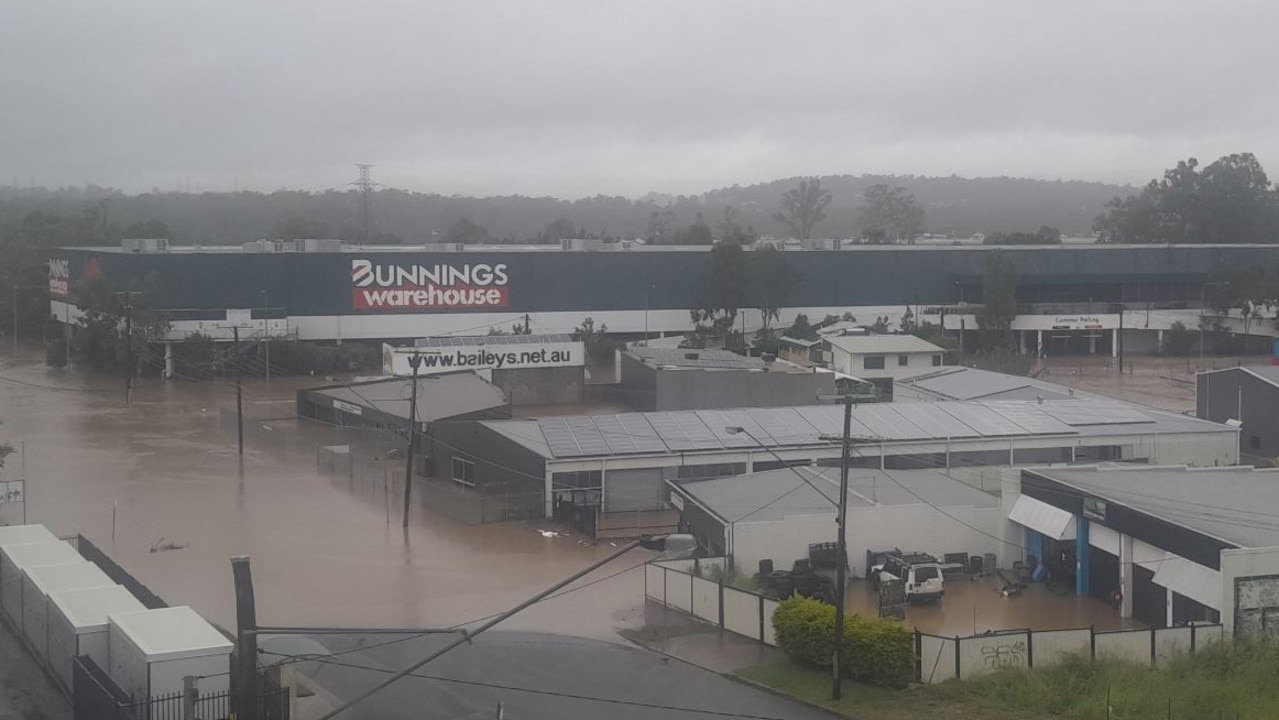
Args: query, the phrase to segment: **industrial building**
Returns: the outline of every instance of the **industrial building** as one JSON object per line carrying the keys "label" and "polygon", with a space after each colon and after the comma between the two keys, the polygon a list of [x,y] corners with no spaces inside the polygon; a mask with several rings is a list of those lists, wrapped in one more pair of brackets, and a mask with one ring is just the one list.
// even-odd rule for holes
{"label": "industrial building", "polygon": [[1279,531],[1270,519],[1279,513],[1279,472],[1245,467],[1196,469],[1181,467],[1099,467],[1081,468],[1026,469],[1021,472],[1021,491],[1009,518],[1024,529],[1026,553],[1042,560],[1051,572],[1072,579],[1078,593],[1109,601],[1119,598],[1121,614],[1158,628],[1200,621],[1221,622],[1236,635],[1273,636],[1279,609]]}
{"label": "industrial building", "polygon": [[832,356],[831,366],[838,371],[858,378],[873,383],[882,399],[892,400],[895,379],[918,374],[929,369],[935,369],[943,365],[945,349],[912,335],[904,334],[886,335],[847,335],[827,337]]}
{"label": "industrial building", "polygon": [[620,376],[623,398],[632,409],[643,412],[744,407],[767,407],[804,405],[835,393],[835,373],[796,366],[789,362],[744,356],[723,350],[654,348],[635,345],[620,354]]}
{"label": "industrial building", "polygon": [[[658,412],[439,423],[432,428],[431,461],[435,477],[476,485],[515,486],[543,492],[546,516],[572,517],[583,506],[600,515],[667,508],[667,481],[737,475],[791,465],[834,465],[840,460],[843,409],[832,404],[789,407]],[[900,403],[871,403],[853,408],[854,466],[887,470],[1111,461],[1219,466],[1238,462],[1237,429],[1177,414],[1109,401],[1082,399],[1035,401]]]}
{"label": "industrial building", "polygon": [[1233,424],[1240,428],[1241,454],[1252,463],[1268,463],[1279,456],[1279,366],[1237,367],[1201,372],[1196,375],[1196,417],[1216,422]]}
{"label": "industrial building", "polygon": [[473,372],[502,390],[511,405],[532,405],[580,402],[584,397],[586,377],[586,360],[584,343],[566,334],[537,335],[515,334],[509,335],[458,336],[419,338],[410,346],[383,345],[383,373],[387,376],[408,376],[412,374],[411,357],[421,357],[419,372],[423,376],[462,370]]}
{"label": "industrial building", "polygon": [[[339,426],[376,428],[388,430],[407,439],[413,387],[412,379],[393,377],[361,382],[304,389],[296,392],[296,416]],[[470,372],[455,372],[420,378],[417,384],[416,431],[421,434],[429,434],[432,424],[447,420],[503,419],[511,417],[510,408],[501,389]]]}
{"label": "industrial building", "polygon": [[893,401],[900,402],[988,401],[1012,400],[1035,401],[1042,400],[1065,400],[1075,398],[1106,399],[1101,396],[1084,392],[1078,392],[1073,388],[1033,378],[961,366],[950,366],[898,379],[894,383]]}
{"label": "industrial building", "polygon": [[[314,241],[251,243],[244,246],[174,246],[162,241],[127,242],[119,248],[84,247],[55,249],[49,268],[50,314],[58,322],[75,324],[81,313],[74,295],[80,282],[94,278],[113,290],[155,287],[147,302],[171,318],[170,341],[198,332],[229,342],[236,327],[246,341],[264,338],[339,341],[355,339],[393,340],[501,329],[526,320],[537,332],[570,332],[588,317],[613,333],[687,332],[692,326],[689,309],[702,307],[710,247],[650,247],[629,243],[528,246],[353,246]],[[1213,274],[1230,268],[1262,266],[1272,261],[1272,247],[1239,245],[898,246],[858,245],[840,249],[787,247],[782,256],[799,279],[779,308],[783,323],[801,312],[813,319],[849,311],[861,317],[887,315],[894,324],[910,305],[918,321],[944,322],[948,331],[977,328],[972,305],[979,303],[988,254],[999,251],[1017,269],[1019,314],[1012,326],[1025,353],[1117,352],[1120,332],[1128,353],[1157,349],[1159,335],[1177,322],[1193,328],[1206,318],[1237,333],[1274,334],[1269,325],[1203,311],[1204,288]],[[759,310],[742,310],[738,320],[750,328],[763,325]],[[760,307],[748,296],[744,308]]]}
{"label": "industrial building", "polygon": [[[809,557],[809,545],[835,540],[840,468],[781,468],[732,477],[669,482],[672,503],[681,510],[681,531],[693,534],[709,555],[730,557],[738,571],[753,573],[760,560],[772,560],[777,568],[789,568],[794,560]],[[1005,519],[997,496],[950,477],[946,470],[855,470],[849,474],[847,541],[850,570],[854,576],[865,576],[869,560],[876,552],[896,548],[933,553],[936,557],[960,554],[984,558],[988,553],[1002,559],[1013,551],[1001,540]]]}

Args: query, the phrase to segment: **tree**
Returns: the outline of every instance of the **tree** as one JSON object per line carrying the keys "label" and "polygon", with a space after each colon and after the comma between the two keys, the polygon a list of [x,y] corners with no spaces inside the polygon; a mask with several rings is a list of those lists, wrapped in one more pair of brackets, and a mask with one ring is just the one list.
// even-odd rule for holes
{"label": "tree", "polygon": [[673,239],[673,230],[675,214],[669,207],[661,211],[653,210],[650,216],[646,235],[649,244],[669,244]]}
{"label": "tree", "polygon": [[143,222],[132,223],[124,232],[126,238],[170,238],[171,234],[169,226],[165,223],[157,219],[153,218]]}
{"label": "tree", "polygon": [[[145,362],[149,345],[168,333],[169,321],[152,307],[150,299],[156,292],[158,277],[151,273],[129,291],[113,292],[98,277],[82,280],[73,287],[73,300],[84,312],[73,338],[72,349],[75,355],[95,369],[121,369],[134,375]],[[133,367],[127,366],[132,357]],[[131,334],[126,330],[131,325]]]}
{"label": "tree", "polygon": [[593,318],[588,317],[584,319],[581,325],[576,328],[573,334],[573,339],[583,343],[585,352],[588,358],[599,360],[607,359],[616,350],[616,344],[607,337],[607,326],[603,324],[596,328]]}
{"label": "tree", "polygon": [[576,229],[573,223],[562,217],[547,224],[543,231],[537,236],[536,241],[540,244],[556,244],[565,239],[574,238],[576,235]]}
{"label": "tree", "polygon": [[[0,471],[3,471],[6,457],[10,455],[15,451],[11,444],[4,443],[0,443]],[[1,420],[0,424],[4,424]]]}
{"label": "tree", "polygon": [[1103,242],[1146,243],[1155,242],[1186,243],[1276,243],[1279,232],[1279,192],[1272,188],[1263,168],[1252,153],[1226,155],[1200,171],[1197,159],[1191,158],[1166,171],[1163,178],[1149,182],[1138,195],[1112,199],[1093,224]]}
{"label": "tree", "polygon": [[694,222],[690,224],[687,230],[683,235],[683,242],[679,244],[694,245],[709,245],[713,244],[714,240],[712,231],[710,227],[704,220],[701,213],[699,212]]}
{"label": "tree", "polygon": [[[327,238],[333,237],[330,227],[325,223],[316,219],[296,217],[286,218],[273,224],[270,230],[270,238],[275,239],[287,240],[304,239]],[[139,237],[154,237],[145,235]]]}
{"label": "tree", "polygon": [[983,346],[987,347],[1012,346],[1011,324],[1017,313],[1017,273],[1012,261],[999,250],[988,252],[982,284],[982,308],[975,314],[981,333]]}
{"label": "tree", "polygon": [[720,225],[720,235],[721,241],[734,242],[744,247],[753,245],[758,239],[753,227],[748,225],[744,229],[738,221],[738,211],[730,205],[725,207],[724,218]]}
{"label": "tree", "polygon": [[695,325],[709,325],[709,332],[718,338],[724,336],[734,324],[739,309],[744,305],[746,282],[746,261],[742,247],[735,243],[722,241],[714,245],[709,255],[708,269],[701,307],[693,310],[692,315]]}
{"label": "tree", "polygon": [[747,293],[752,306],[760,311],[764,329],[768,328],[771,323],[779,318],[781,309],[785,304],[791,291],[799,280],[799,275],[789,264],[784,253],[769,245],[750,253],[747,262]]}
{"label": "tree", "polygon": [[488,231],[483,227],[467,219],[463,218],[450,227],[446,235],[446,242],[450,243],[471,244],[482,244],[488,242],[490,238]]}
{"label": "tree", "polygon": [[899,242],[904,240],[910,245],[923,232],[925,211],[904,187],[890,187],[886,184],[877,184],[866,189],[863,194],[864,204],[860,209],[860,218],[864,238],[869,240],[874,238],[882,242]]}
{"label": "tree", "polygon": [[786,337],[805,340],[816,340],[819,336],[817,329],[810,324],[808,316],[804,312],[796,315],[795,319],[789,329],[784,333]]}
{"label": "tree", "polygon": [[899,328],[899,332],[906,334],[910,334],[915,332],[917,328],[916,318],[910,306],[906,306],[905,311],[900,321]]}
{"label": "tree", "polygon": [[889,333],[888,318],[886,315],[877,317],[870,327],[870,329],[873,333],[880,334],[885,334]]}
{"label": "tree", "polygon": [[1061,231],[1054,227],[1043,225],[1036,233],[1022,232],[1007,233],[995,232],[987,234],[983,242],[986,245],[1045,245],[1061,243]]}
{"label": "tree", "polygon": [[825,209],[830,203],[832,198],[830,193],[822,188],[820,178],[813,177],[800,180],[796,186],[783,194],[781,201],[782,211],[774,214],[774,219],[802,239],[810,239],[813,228],[826,218]]}

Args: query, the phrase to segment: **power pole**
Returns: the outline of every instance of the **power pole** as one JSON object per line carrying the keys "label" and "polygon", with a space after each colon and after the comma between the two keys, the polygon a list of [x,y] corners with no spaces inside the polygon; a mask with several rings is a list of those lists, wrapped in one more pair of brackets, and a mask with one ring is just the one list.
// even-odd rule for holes
{"label": "power pole", "polygon": [[416,426],[419,370],[422,362],[422,356],[416,351],[408,358],[412,369],[412,377],[409,422],[409,436],[408,449],[406,456],[405,484],[403,499],[403,527],[407,528],[409,523],[411,490],[413,475],[413,464],[416,447],[417,430]]}
{"label": "power pole", "polygon": [[261,294],[263,299],[263,319],[264,335],[263,339],[265,352],[265,377],[267,386],[270,387],[270,366],[269,323],[269,310],[267,302],[268,298],[267,291],[263,290]]}
{"label": "power pole", "polygon": [[238,632],[238,656],[234,676],[235,683],[236,717],[240,720],[258,720],[257,629],[254,594],[249,556],[239,556],[231,558],[235,588],[237,628]]}
{"label": "power pole", "polygon": [[847,562],[846,531],[848,484],[850,452],[852,442],[851,431],[851,422],[853,399],[850,395],[842,399],[844,406],[840,483],[840,492],[838,508],[837,567],[836,608],[834,650],[832,661],[833,676],[832,697],[836,701],[842,698],[842,678],[846,593],[847,580],[846,575]]}
{"label": "power pole", "polygon": [[15,356],[18,350],[18,324],[19,320],[18,301],[19,285],[15,284],[13,288],[13,349]]}
{"label": "power pole", "polygon": [[133,306],[132,299],[133,291],[124,291],[118,294],[124,295],[126,319],[126,348],[127,360],[125,384],[126,404],[131,404],[132,382],[135,369],[133,358],[132,315]]}
{"label": "power pole", "polygon": [[238,451],[241,457],[244,449],[243,436],[243,418],[242,395],[242,376],[240,366],[240,362],[239,327],[233,327],[234,341],[233,357],[235,362],[236,376],[237,427]]}
{"label": "power pole", "polygon": [[359,179],[352,184],[360,191],[360,245],[368,242],[372,235],[372,193],[377,184],[371,181],[370,172],[373,165],[369,164],[356,164],[359,174]]}

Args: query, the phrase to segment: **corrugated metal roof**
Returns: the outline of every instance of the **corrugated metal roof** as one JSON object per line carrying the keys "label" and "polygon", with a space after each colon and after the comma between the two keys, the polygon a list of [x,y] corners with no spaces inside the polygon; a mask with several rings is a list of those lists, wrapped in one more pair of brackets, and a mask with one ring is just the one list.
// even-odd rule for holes
{"label": "corrugated metal roof", "polygon": [[626,350],[631,354],[644,360],[651,365],[679,367],[760,370],[766,366],[762,359],[743,356],[729,351],[715,349],[693,349],[642,347],[637,346]]}
{"label": "corrugated metal roof", "polygon": [[414,346],[419,348],[472,347],[482,346],[491,347],[537,344],[563,343],[575,342],[570,334],[541,334],[536,335],[446,336],[421,338],[414,340]]}
{"label": "corrugated metal roof", "polygon": [[906,353],[943,353],[945,349],[912,335],[832,336],[825,336],[832,346],[852,354],[883,354]]}
{"label": "corrugated metal roof", "polygon": [[1076,539],[1076,528],[1074,516],[1070,513],[1026,495],[1020,495],[1017,500],[1009,516],[1011,521],[1059,541],[1072,540]]}
{"label": "corrugated metal roof", "polygon": [[[486,410],[503,407],[507,404],[502,390],[472,373],[459,372],[418,379],[418,422],[427,422],[476,413]],[[413,380],[406,378],[392,378],[363,383],[315,389],[311,392],[408,420]]]}
{"label": "corrugated metal roof", "polygon": [[1014,399],[1034,400],[1039,397],[1047,399],[1074,397],[1071,388],[1031,378],[966,367],[947,367],[895,381],[897,385],[908,387],[941,400]]}

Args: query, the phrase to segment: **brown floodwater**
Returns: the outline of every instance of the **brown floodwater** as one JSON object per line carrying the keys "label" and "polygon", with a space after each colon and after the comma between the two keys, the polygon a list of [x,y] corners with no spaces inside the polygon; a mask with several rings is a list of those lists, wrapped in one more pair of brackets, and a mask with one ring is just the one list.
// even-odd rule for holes
{"label": "brown floodwater", "polygon": [[[45,368],[40,348],[26,348],[16,356],[6,350],[0,360],[0,440],[26,452],[10,456],[3,479],[27,478],[27,521],[43,523],[61,537],[82,533],[170,604],[188,604],[223,627],[235,627],[231,556],[251,556],[260,624],[395,627],[434,627],[466,622],[500,611],[615,550],[609,543],[590,545],[575,535],[545,537],[537,531],[554,526],[539,522],[467,526],[416,506],[407,532],[401,526],[398,502],[388,509],[387,495],[316,473],[315,446],[338,441],[338,430],[274,420],[248,434],[243,462],[237,454],[234,435],[220,428],[218,409],[236,406],[233,383],[140,379],[127,406],[122,378]],[[536,606],[510,622],[509,627],[615,640],[617,629],[643,625],[643,575],[636,567],[650,556],[636,549],[586,579],[586,583],[616,572],[617,576]],[[290,415],[296,388],[327,383],[321,378],[273,378],[269,386],[261,379],[244,381],[246,414],[260,418]],[[19,522],[16,506],[0,506],[0,521]],[[271,443],[271,431],[288,437],[289,445]]]}

